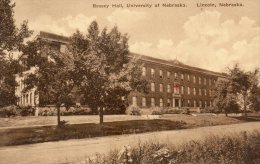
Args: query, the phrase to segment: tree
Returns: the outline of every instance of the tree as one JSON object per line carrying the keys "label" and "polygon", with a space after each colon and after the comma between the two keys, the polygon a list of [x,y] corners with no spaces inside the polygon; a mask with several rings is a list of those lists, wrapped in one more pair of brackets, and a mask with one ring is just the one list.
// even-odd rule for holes
{"label": "tree", "polygon": [[[34,65],[38,68],[36,73],[29,75],[24,81],[26,85],[24,92],[36,87],[38,93],[40,96],[39,106],[51,105],[55,105],[57,112],[57,123],[59,128],[61,124],[60,117],[60,110],[61,106],[65,106],[68,109],[73,103],[74,96],[73,95],[74,83],[72,79],[73,65],[72,58],[67,54],[62,54],[56,51],[45,52],[43,48],[44,47],[44,43],[36,41],[32,42],[29,42],[26,48],[24,49],[27,56],[27,63],[30,67]],[[43,54],[47,52],[48,58]]]}
{"label": "tree", "polygon": [[0,0],[0,20],[1,24],[0,33],[0,107],[12,104],[14,104],[16,100],[14,92],[16,83],[15,82],[14,74],[18,72],[19,68],[19,64],[18,64],[17,60],[13,59],[11,54],[15,51],[21,51],[24,45],[23,43],[24,39],[29,37],[33,33],[28,28],[26,20],[22,23],[20,28],[16,27],[14,18],[14,11],[15,3],[11,3],[11,0]]}
{"label": "tree", "polygon": [[[253,71],[249,71],[247,72],[241,69],[237,63],[233,68],[229,69],[229,74],[231,79],[231,84],[233,92],[234,93],[238,96],[240,96],[241,94],[242,99],[243,109],[245,116],[247,113],[247,106],[254,102],[250,101],[250,97],[252,94],[256,94],[256,90],[259,84],[259,80],[258,82],[259,76],[259,69],[257,68]],[[256,101],[256,100],[257,99],[253,100]]]}
{"label": "tree", "polygon": [[224,112],[227,117],[228,115],[228,113],[235,112],[236,112],[240,109],[239,108],[237,101],[237,98],[235,94],[233,93],[231,83],[230,81],[226,81],[222,80],[223,81],[218,81],[214,90],[213,91],[214,100],[213,103],[214,108],[218,109],[218,111],[223,112]]}
{"label": "tree", "polygon": [[137,59],[133,57],[129,58],[128,41],[127,34],[123,35],[118,31],[117,27],[112,28],[108,33],[106,27],[100,32],[97,22],[95,21],[89,26],[87,35],[85,36],[78,31],[71,38],[70,52],[74,55],[74,59],[75,69],[74,78],[78,86],[79,91],[83,96],[84,101],[95,111],[99,111],[100,120],[100,124],[103,124],[103,119],[104,109],[115,108],[125,105],[126,101],[125,99],[132,90],[147,92],[147,82],[141,79],[141,69]]}

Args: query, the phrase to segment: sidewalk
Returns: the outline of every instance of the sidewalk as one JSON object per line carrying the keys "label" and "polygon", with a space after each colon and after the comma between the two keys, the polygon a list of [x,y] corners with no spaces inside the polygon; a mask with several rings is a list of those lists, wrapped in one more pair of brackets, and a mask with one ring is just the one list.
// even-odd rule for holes
{"label": "sidewalk", "polygon": [[192,139],[201,139],[209,135],[215,134],[216,135],[225,135],[233,133],[238,133],[242,131],[247,131],[260,130],[260,122],[247,122],[249,123],[244,123],[227,125],[223,125],[180,130],[157,132],[146,133],[142,134],[101,137],[86,139],[71,140],[55,142],[51,142],[35,144],[16,146],[12,146],[0,147],[0,163],[25,164],[33,164],[64,163],[70,161],[75,162],[84,160],[87,156],[91,156],[97,152],[102,153],[106,153],[110,150],[116,148],[121,149],[123,145],[136,145],[139,141],[142,142],[153,140],[162,142],[166,142],[170,144],[177,144],[188,141]]}

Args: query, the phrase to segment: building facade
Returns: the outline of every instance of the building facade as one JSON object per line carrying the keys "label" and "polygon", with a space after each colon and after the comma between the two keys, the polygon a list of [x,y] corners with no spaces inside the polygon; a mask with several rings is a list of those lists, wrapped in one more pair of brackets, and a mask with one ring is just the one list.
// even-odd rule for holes
{"label": "building facade", "polygon": [[[227,78],[227,75],[203,69],[186,65],[176,60],[169,61],[142,55],[131,53],[130,56],[138,56],[139,60],[142,64],[142,75],[149,83],[149,93],[147,94],[140,93],[136,91],[131,92],[127,99],[128,99],[129,104],[136,105],[143,108],[156,107],[154,106],[165,107],[173,107],[177,108],[186,107],[196,107],[203,108],[211,106],[213,101],[212,92],[217,80]],[[29,72],[37,70],[35,68],[30,68],[30,69],[16,76],[16,80],[18,84],[16,90],[16,94],[19,98],[18,105],[25,105],[36,106],[40,99],[40,95],[37,95],[35,88],[27,93],[22,92],[24,78]],[[40,32],[37,38],[46,42],[52,48],[61,52],[65,51],[68,38],[54,34],[44,32]]]}

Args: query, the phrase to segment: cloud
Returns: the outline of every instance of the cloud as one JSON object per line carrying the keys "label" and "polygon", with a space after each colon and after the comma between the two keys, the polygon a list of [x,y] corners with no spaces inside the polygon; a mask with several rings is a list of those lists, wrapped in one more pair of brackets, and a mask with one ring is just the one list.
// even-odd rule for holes
{"label": "cloud", "polygon": [[[164,59],[171,59],[177,57],[181,61],[189,65],[195,66],[208,69],[215,71],[224,71],[228,67],[232,66],[235,63],[239,63],[244,69],[249,70],[254,68],[260,65],[260,27],[255,25],[255,21],[247,17],[241,17],[239,21],[236,21],[232,19],[222,20],[220,11],[205,11],[188,18],[183,27],[184,31],[184,37],[175,46],[171,40],[160,40],[154,45],[149,45],[150,47],[154,47],[153,52],[154,52],[153,56],[160,57]],[[145,52],[147,48],[139,48],[143,54],[149,55],[150,51],[146,54]],[[135,48],[136,52],[138,53],[138,49]]]}
{"label": "cloud", "polygon": [[134,27],[134,26],[138,26],[143,21],[149,19],[149,15],[145,12],[131,10],[125,9],[116,9],[115,11],[111,13],[112,14],[106,17],[106,18],[108,22],[109,22],[111,26],[117,25],[120,29],[127,30],[128,30]]}
{"label": "cloud", "polygon": [[84,32],[88,29],[87,28],[92,21],[96,19],[96,16],[88,17],[82,14],[79,14],[75,16],[69,16],[61,18],[55,20],[54,18],[49,15],[40,15],[35,21],[31,21],[29,24],[30,28],[37,32],[40,31],[45,31],[52,32],[58,34],[66,35],[70,35],[78,29],[79,30]]}

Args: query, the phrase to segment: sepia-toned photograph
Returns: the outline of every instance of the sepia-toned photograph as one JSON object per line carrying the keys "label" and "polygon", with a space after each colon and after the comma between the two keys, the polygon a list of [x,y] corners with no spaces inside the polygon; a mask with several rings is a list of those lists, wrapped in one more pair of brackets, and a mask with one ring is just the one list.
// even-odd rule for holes
{"label": "sepia-toned photograph", "polygon": [[260,0],[255,0],[0,0],[0,164],[260,164]]}

